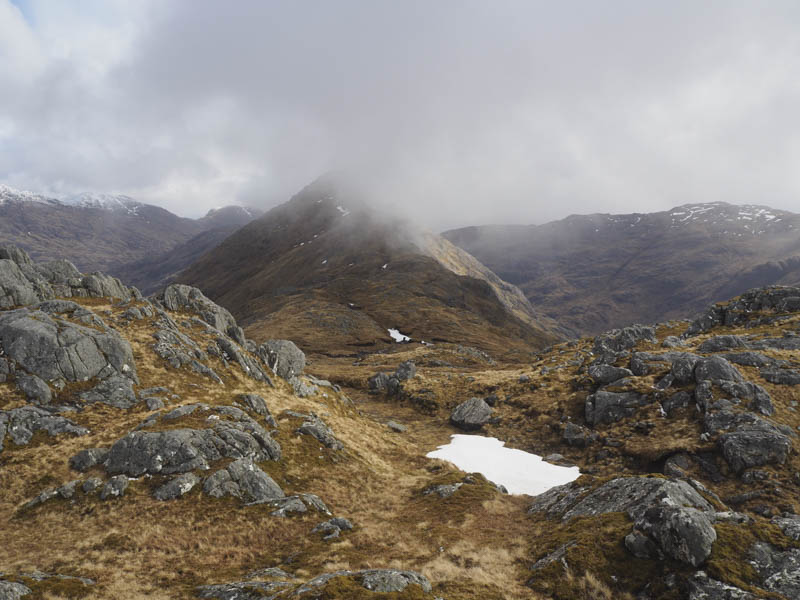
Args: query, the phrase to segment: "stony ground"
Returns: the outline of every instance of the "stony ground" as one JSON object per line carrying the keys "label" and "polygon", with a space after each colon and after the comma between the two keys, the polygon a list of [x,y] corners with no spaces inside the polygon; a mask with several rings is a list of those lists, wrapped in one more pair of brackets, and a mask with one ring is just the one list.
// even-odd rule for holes
{"label": "stony ground", "polygon": [[[796,451],[800,312],[791,293],[767,291],[711,311],[691,329],[687,322],[626,330],[553,347],[524,362],[458,345],[398,344],[385,353],[303,357],[292,344],[248,341],[228,312],[186,287],[149,302],[111,284],[97,290],[75,278],[55,289],[58,269],[11,268],[14,257],[0,254],[1,286],[11,300],[0,314],[1,382],[0,395],[0,598],[418,598],[796,598],[800,529],[798,494],[800,464]],[[484,478],[423,456],[465,428],[583,469],[578,481],[535,498],[505,495]],[[52,297],[67,294],[67,303],[52,304]],[[24,317],[37,326],[14,326]]]}

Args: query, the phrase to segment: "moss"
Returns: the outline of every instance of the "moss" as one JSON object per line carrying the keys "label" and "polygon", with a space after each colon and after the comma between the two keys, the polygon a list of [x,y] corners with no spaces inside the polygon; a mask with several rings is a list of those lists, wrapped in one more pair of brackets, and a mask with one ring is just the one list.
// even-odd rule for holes
{"label": "moss", "polygon": [[[742,525],[731,523],[716,523],[717,539],[712,548],[712,552],[705,569],[711,577],[752,592],[763,595],[764,591],[753,585],[760,580],[755,570],[746,558],[755,542],[766,542],[781,550],[800,547],[800,543],[792,540],[784,535],[778,526],[761,520],[747,525]],[[773,594],[768,597],[780,598],[781,596]]]}
{"label": "moss", "polygon": [[[633,557],[624,546],[624,537],[631,531],[631,522],[625,513],[608,513],[603,515],[575,518],[564,524],[542,521],[539,525],[535,540],[536,554],[532,557],[534,562],[546,556],[565,544],[571,543],[564,556],[569,569],[565,571],[562,561],[556,561],[536,571],[528,583],[533,589],[550,597],[562,599],[585,598],[585,576],[589,576],[620,595],[624,591],[639,590],[649,583],[656,586],[666,572],[681,567],[668,561],[658,561],[644,560]],[[666,590],[654,590],[659,598],[669,598]]]}

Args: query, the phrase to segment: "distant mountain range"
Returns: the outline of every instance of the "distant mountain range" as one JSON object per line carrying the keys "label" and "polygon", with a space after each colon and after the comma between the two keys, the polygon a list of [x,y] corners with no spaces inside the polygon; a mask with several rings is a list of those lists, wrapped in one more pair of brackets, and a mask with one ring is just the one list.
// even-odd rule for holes
{"label": "distant mountain range", "polygon": [[724,300],[754,287],[776,284],[794,285],[800,282],[800,215],[756,205],[737,206],[721,202],[680,206],[662,213],[613,215],[609,214],[576,215],[540,226],[495,225],[470,227],[445,232],[443,236],[475,257],[507,281],[519,286],[534,306],[563,325],[587,334],[637,322],[654,322],[689,315],[712,302]]}
{"label": "distant mountain range", "polygon": [[[230,206],[210,211],[205,217],[198,219],[182,218],[162,208],[139,202],[129,197],[103,194],[82,194],[61,199],[53,198],[0,185],[0,239],[5,243],[14,244],[26,250],[36,260],[67,258],[84,272],[99,270],[123,276],[134,271],[133,267],[122,267],[128,263],[143,261],[160,261],[161,255],[187,242],[196,236],[205,234],[218,242],[231,232],[261,214],[260,210],[239,206]],[[136,284],[150,283],[140,278]]]}

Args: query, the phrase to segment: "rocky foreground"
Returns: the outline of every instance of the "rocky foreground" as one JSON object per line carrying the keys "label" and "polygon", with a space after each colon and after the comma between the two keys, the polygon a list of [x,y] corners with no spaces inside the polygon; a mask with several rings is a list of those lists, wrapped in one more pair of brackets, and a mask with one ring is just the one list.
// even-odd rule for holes
{"label": "rocky foreground", "polygon": [[[712,308],[696,321],[632,327],[550,348],[524,363],[509,363],[467,346],[399,344],[396,351],[338,359],[306,356],[289,340],[249,341],[230,313],[190,286],[174,285],[148,299],[109,276],[80,274],[68,261],[36,264],[16,248],[3,248],[0,257],[0,598],[480,598],[800,598],[800,462],[797,455],[800,393],[800,288],[766,288]],[[423,456],[460,430],[493,435],[559,464],[579,464],[584,476],[534,498],[506,495],[502,486]]]}

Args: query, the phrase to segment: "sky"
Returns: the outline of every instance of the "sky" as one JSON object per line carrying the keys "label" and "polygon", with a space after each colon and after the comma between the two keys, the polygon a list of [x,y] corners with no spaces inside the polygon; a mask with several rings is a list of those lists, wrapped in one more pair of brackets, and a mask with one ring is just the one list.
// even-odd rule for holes
{"label": "sky", "polygon": [[760,204],[800,211],[800,2],[719,1],[696,2],[472,0],[236,0],[0,0],[0,183],[58,197],[80,192],[123,193],[186,216],[198,217],[213,207],[236,203],[268,208],[283,202],[324,172],[343,172],[379,207],[401,212],[436,230],[482,223],[542,223],[576,213],[657,211],[688,203],[719,201]]}

